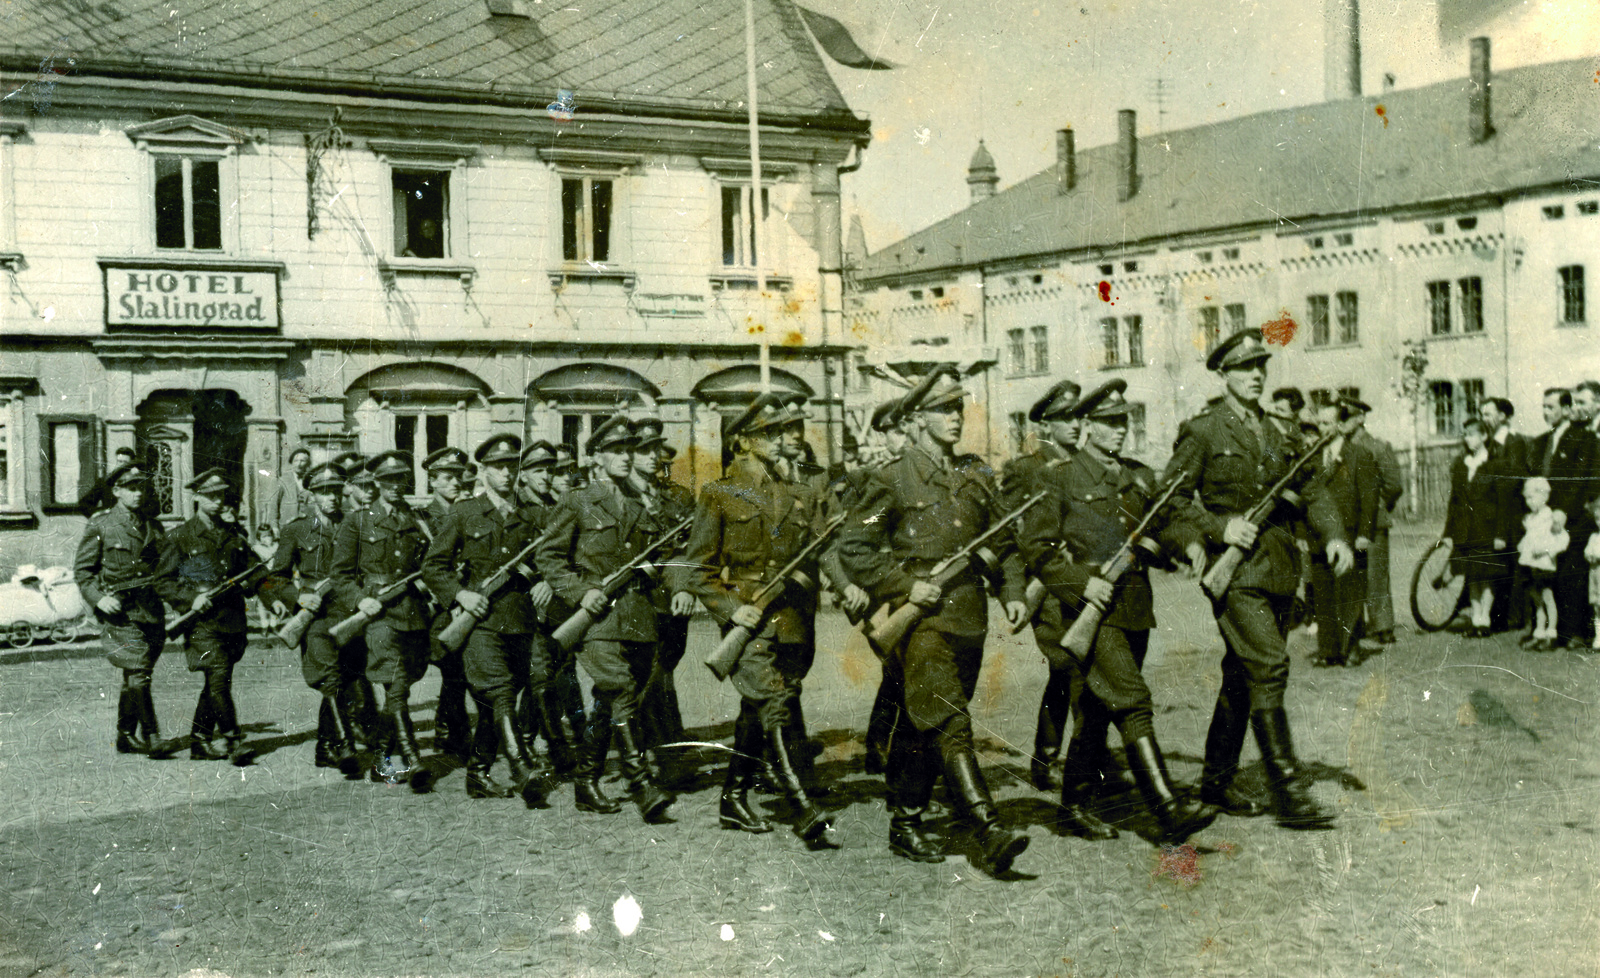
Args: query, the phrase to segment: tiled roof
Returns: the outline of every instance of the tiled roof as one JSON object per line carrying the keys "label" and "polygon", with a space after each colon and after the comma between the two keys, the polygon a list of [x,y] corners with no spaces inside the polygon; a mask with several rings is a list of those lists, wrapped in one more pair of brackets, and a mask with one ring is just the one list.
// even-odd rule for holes
{"label": "tiled roof", "polygon": [[[578,110],[636,107],[743,116],[746,91],[743,1],[732,0],[519,0],[531,17],[491,16],[487,0],[25,0],[0,5],[0,66],[13,71],[38,71],[46,58],[56,72],[215,80],[359,92],[374,91],[537,104],[552,101],[558,88],[574,91]],[[762,115],[851,118],[790,0],[756,0],[759,71]]]}
{"label": "tiled roof", "polygon": [[1467,78],[1416,89],[1268,112],[1200,127],[1140,137],[1137,150],[1140,178],[1136,194],[1124,203],[1117,198],[1118,150],[1113,143],[1078,153],[1076,189],[1059,194],[1053,167],[873,254],[857,275],[860,280],[1083,250],[1112,249],[1182,234],[1367,213],[1600,178],[1600,59],[1583,59],[1509,70],[1492,78],[1492,122],[1497,132],[1484,143],[1472,144],[1468,129]]}

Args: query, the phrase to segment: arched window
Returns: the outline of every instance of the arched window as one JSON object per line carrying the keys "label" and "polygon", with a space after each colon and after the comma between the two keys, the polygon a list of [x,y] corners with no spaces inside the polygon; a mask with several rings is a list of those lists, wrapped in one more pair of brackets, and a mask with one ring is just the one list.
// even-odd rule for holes
{"label": "arched window", "polygon": [[360,451],[367,454],[396,449],[410,453],[415,467],[412,494],[421,496],[428,491],[420,463],[432,452],[451,445],[469,450],[491,434],[491,418],[487,398],[492,392],[488,384],[466,370],[438,363],[408,363],[388,366],[366,373],[347,389],[345,410],[347,426],[358,433]]}
{"label": "arched window", "polygon": [[543,439],[569,446],[578,456],[597,422],[619,411],[635,407],[654,408],[661,395],[660,389],[644,377],[623,367],[594,363],[569,364],[545,373],[531,383],[527,391],[526,438]]}

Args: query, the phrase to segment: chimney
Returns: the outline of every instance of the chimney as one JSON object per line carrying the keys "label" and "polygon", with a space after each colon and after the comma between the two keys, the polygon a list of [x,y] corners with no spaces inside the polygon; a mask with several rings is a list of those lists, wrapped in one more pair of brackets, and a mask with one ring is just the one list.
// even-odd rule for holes
{"label": "chimney", "polygon": [[1477,144],[1487,141],[1494,133],[1491,116],[1490,40],[1486,37],[1477,37],[1470,40],[1470,75],[1468,92],[1469,128],[1472,143]]}
{"label": "chimney", "polygon": [[1325,0],[1325,100],[1331,101],[1361,97],[1361,72],[1359,6],[1358,0]]}
{"label": "chimney", "polygon": [[1119,201],[1128,201],[1135,195],[1139,184],[1137,153],[1136,114],[1134,110],[1125,109],[1118,112],[1118,159],[1119,163],[1118,196]]}
{"label": "chimney", "polygon": [[1056,166],[1057,192],[1063,194],[1075,189],[1077,179],[1075,153],[1075,131],[1069,127],[1057,131],[1056,136],[1057,161]]}

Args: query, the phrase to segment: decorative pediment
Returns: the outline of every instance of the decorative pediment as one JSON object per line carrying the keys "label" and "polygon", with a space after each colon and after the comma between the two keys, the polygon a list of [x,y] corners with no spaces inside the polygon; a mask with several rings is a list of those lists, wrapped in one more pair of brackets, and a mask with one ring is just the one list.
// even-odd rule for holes
{"label": "decorative pediment", "polygon": [[478,155],[479,149],[476,145],[438,141],[388,139],[374,138],[368,140],[368,148],[382,159],[394,165],[438,166],[448,168],[459,167],[472,161]]}
{"label": "decorative pediment", "polygon": [[183,115],[128,127],[125,132],[141,149],[196,150],[224,154],[249,141],[248,136],[242,132],[207,120],[195,115]]}

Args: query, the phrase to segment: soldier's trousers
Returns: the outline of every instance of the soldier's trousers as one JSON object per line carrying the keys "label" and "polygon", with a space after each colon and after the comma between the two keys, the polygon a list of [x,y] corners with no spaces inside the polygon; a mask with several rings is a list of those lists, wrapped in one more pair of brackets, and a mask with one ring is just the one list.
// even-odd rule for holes
{"label": "soldier's trousers", "polygon": [[231,691],[234,665],[243,657],[247,639],[246,633],[216,632],[201,626],[189,635],[187,652],[190,671],[202,672],[204,682],[192,723],[192,733],[203,739],[209,738],[214,731],[228,737],[239,734],[239,725]]}
{"label": "soldier's trousers", "polygon": [[640,691],[648,682],[655,660],[655,647],[653,643],[604,640],[585,640],[578,654],[578,661],[592,681],[592,693],[598,710],[603,705],[608,708],[613,723],[620,725],[632,721],[639,709]]}
{"label": "soldier's trousers", "polygon": [[921,808],[927,804],[934,780],[941,769],[948,769],[956,756],[973,752],[974,742],[968,706],[981,666],[984,636],[953,636],[925,626],[917,628],[906,641],[886,655],[885,670],[901,677],[903,706],[890,739],[887,779],[891,806]]}
{"label": "soldier's trousers", "polygon": [[808,643],[779,643],[763,636],[749,641],[728,679],[745,702],[753,706],[762,729],[767,731],[780,730],[789,725],[793,715],[792,705],[796,700],[813,658],[813,647]]}
{"label": "soldier's trousers", "polygon": [[1286,633],[1294,596],[1271,594],[1254,588],[1230,587],[1221,601],[1213,602],[1213,609],[1225,646],[1222,662],[1222,697],[1247,696],[1249,713],[1282,707],[1289,674]]}
{"label": "soldier's trousers", "polygon": [[656,660],[649,683],[641,691],[641,717],[647,742],[652,745],[678,740],[683,736],[682,716],[675,683],[675,671],[686,654],[690,618],[674,616],[664,611],[657,614],[658,641],[656,649]]}
{"label": "soldier's trousers", "polygon": [[1318,656],[1326,660],[1339,662],[1347,659],[1357,640],[1357,630],[1368,591],[1365,555],[1357,554],[1354,567],[1342,576],[1335,576],[1330,564],[1320,556],[1313,556],[1311,569],[1315,592],[1314,619],[1317,623]]}
{"label": "soldier's trousers", "polygon": [[369,624],[365,633],[367,650],[366,675],[372,682],[406,691],[425,674],[428,658],[428,633],[423,630],[400,630],[388,621],[378,620]]}
{"label": "soldier's trousers", "polygon": [[111,664],[122,670],[130,685],[136,688],[148,687],[156,663],[164,648],[166,637],[163,623],[132,623],[119,624],[102,623],[101,650]]}
{"label": "soldier's trousers", "polygon": [[1390,551],[1391,534],[1389,529],[1382,528],[1375,530],[1367,555],[1367,590],[1366,615],[1367,631],[1369,635],[1394,630],[1396,624],[1391,582]]}
{"label": "soldier's trousers", "polygon": [[479,626],[469,635],[461,655],[466,680],[478,704],[489,704],[496,714],[514,716],[516,694],[525,687],[535,703],[548,687],[550,680],[550,663],[547,643],[539,636],[529,633],[499,633]]}
{"label": "soldier's trousers", "polygon": [[341,689],[355,682],[362,674],[366,665],[365,642],[359,635],[341,648],[333,640],[329,633],[333,623],[326,615],[314,620],[307,630],[303,644],[301,660],[303,677],[308,687],[321,692],[332,691],[336,694]]}

